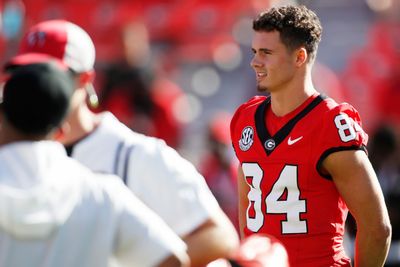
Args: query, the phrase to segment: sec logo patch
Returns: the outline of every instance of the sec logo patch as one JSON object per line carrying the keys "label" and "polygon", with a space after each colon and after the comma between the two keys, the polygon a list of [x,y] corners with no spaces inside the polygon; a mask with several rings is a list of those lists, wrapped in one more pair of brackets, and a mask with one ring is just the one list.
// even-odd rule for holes
{"label": "sec logo patch", "polygon": [[254,132],[253,128],[249,126],[248,126],[243,129],[241,134],[241,138],[239,141],[239,146],[242,151],[247,151],[252,145],[253,144]]}

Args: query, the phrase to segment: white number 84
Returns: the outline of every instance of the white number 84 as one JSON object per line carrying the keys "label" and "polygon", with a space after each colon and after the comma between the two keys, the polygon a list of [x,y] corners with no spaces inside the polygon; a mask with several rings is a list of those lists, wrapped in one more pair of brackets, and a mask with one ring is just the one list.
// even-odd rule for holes
{"label": "white number 84", "polygon": [[339,135],[342,141],[344,142],[348,142],[357,138],[356,132],[361,130],[361,127],[356,122],[352,123],[353,119],[349,118],[347,114],[342,113],[342,114],[337,115],[334,120],[334,122],[338,130]]}
{"label": "white number 84", "polygon": [[[297,166],[291,165],[285,165],[278,178],[275,182],[265,200],[266,206],[266,214],[286,214],[286,220],[281,221],[281,230],[282,234],[290,234],[307,233],[307,220],[300,220],[300,214],[306,212],[306,200],[300,198],[300,190],[298,186]],[[242,169],[245,177],[252,179],[249,185],[250,190],[247,196],[249,201],[249,205],[247,209],[246,216],[247,226],[250,231],[257,232],[264,225],[264,213],[262,210],[262,198],[261,183],[264,176],[263,171],[257,163],[242,163]],[[283,193],[287,190],[287,196],[286,200],[279,200]],[[253,208],[254,215],[253,217],[249,216],[249,212],[250,208]]]}

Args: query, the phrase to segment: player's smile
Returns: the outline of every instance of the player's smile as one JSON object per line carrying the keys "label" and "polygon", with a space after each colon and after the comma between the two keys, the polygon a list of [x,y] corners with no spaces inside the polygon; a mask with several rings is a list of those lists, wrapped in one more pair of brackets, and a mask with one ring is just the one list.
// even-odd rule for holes
{"label": "player's smile", "polygon": [[256,71],[256,78],[257,82],[260,82],[261,81],[268,76],[267,73],[267,72]]}

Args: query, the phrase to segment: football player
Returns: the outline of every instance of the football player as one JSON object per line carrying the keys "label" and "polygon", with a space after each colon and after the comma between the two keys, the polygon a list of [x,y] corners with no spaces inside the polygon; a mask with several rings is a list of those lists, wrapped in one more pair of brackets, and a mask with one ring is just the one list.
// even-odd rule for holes
{"label": "football player", "polygon": [[320,22],[316,14],[304,6],[290,6],[274,7],[260,14],[253,22],[252,55],[251,65],[255,72],[259,93],[270,93],[270,97],[256,96],[238,108],[231,122],[231,137],[233,146],[240,162],[238,182],[239,191],[239,220],[243,237],[258,233],[270,234],[278,238],[287,249],[291,266],[350,266],[350,260],[345,253],[343,245],[344,226],[348,209],[356,219],[358,230],[355,248],[355,266],[383,266],[390,244],[391,228],[387,210],[379,183],[366,153],[367,135],[362,129],[360,115],[349,103],[338,104],[333,99],[321,95],[313,86],[311,73],[322,31]]}

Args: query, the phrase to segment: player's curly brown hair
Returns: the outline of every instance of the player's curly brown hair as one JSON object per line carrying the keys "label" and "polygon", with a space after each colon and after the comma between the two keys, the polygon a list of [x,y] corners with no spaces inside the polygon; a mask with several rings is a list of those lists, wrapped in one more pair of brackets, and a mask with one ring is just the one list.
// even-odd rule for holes
{"label": "player's curly brown hair", "polygon": [[304,46],[311,58],[315,58],[319,43],[321,39],[322,27],[319,19],[316,14],[305,6],[301,5],[302,6],[285,6],[272,8],[267,11],[260,13],[258,17],[253,22],[253,30],[270,32],[275,30],[279,32],[281,40],[289,50],[293,50],[298,48]]}

